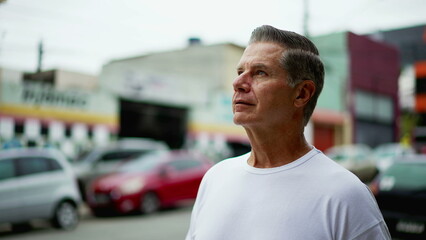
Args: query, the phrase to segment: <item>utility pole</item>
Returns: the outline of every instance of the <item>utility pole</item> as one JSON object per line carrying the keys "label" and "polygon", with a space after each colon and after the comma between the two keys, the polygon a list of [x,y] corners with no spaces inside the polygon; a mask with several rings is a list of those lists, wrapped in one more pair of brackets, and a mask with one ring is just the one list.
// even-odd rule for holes
{"label": "utility pole", "polygon": [[304,34],[308,39],[310,36],[308,27],[309,17],[309,0],[303,0],[303,5],[304,3],[303,10],[303,30]]}
{"label": "utility pole", "polygon": [[2,50],[4,39],[6,35],[6,31],[4,31],[1,33],[0,42],[0,58],[1,60]]}
{"label": "utility pole", "polygon": [[43,51],[44,53],[43,44],[42,40],[40,40],[38,47],[38,54],[37,69],[37,73],[40,73],[42,69]]}

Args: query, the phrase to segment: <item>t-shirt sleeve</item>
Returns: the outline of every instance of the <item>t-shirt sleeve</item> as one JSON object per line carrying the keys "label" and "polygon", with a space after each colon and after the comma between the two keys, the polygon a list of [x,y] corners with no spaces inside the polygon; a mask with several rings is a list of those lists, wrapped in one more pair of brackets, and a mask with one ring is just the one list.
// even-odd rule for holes
{"label": "t-shirt sleeve", "polygon": [[390,240],[391,238],[387,227],[374,197],[365,184],[354,184],[352,188],[348,188],[343,195],[343,202],[340,203],[339,213],[341,215],[339,219],[346,219],[338,225],[339,239],[346,240],[348,239],[353,240]]}
{"label": "t-shirt sleeve", "polygon": [[186,236],[185,240],[192,240],[194,235],[195,227],[197,220],[197,216],[203,201],[204,197],[204,195],[207,183],[209,177],[207,176],[211,174],[212,169],[210,169],[204,176],[200,184],[199,189],[197,195],[197,197],[192,210],[189,228]]}
{"label": "t-shirt sleeve", "polygon": [[351,240],[372,240],[370,239],[379,240],[391,240],[391,236],[390,235],[387,227],[384,221],[382,221],[377,224],[373,226]]}

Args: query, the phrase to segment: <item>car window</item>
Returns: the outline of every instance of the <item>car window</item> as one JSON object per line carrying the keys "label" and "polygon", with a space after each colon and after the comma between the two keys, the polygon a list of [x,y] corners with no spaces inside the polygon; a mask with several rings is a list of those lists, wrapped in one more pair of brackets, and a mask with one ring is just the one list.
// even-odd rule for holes
{"label": "car window", "polygon": [[18,161],[18,172],[21,176],[39,173],[57,170],[62,169],[62,168],[55,160],[47,158],[39,157],[30,157],[26,158],[19,158]]}
{"label": "car window", "polygon": [[122,166],[119,171],[122,172],[147,172],[152,170],[157,167],[160,163],[157,159],[153,158],[148,158],[146,159],[140,159],[130,162],[129,163]]}
{"label": "car window", "polygon": [[51,171],[60,170],[64,169],[62,167],[56,160],[52,159],[45,159],[49,162],[50,168],[49,170]]}
{"label": "car window", "polygon": [[119,170],[121,172],[148,172],[154,169],[160,165],[164,156],[167,156],[167,151],[153,151],[153,152],[146,154],[143,155],[127,163],[122,165]]}
{"label": "car window", "polygon": [[0,161],[0,180],[8,179],[12,178],[16,176],[16,172],[13,159],[7,159]]}
{"label": "car window", "polygon": [[189,159],[185,159],[183,160],[179,160],[168,163],[168,165],[172,167],[174,169],[178,171],[182,171],[190,169],[199,167],[202,163],[198,161]]}
{"label": "car window", "polygon": [[342,154],[330,154],[329,157],[334,160],[340,162],[347,160],[347,156],[346,156]]}
{"label": "car window", "polygon": [[86,151],[84,152],[79,155],[75,160],[75,162],[91,162],[97,160],[100,156],[102,152],[100,151],[102,150],[94,149],[96,150]]}
{"label": "car window", "polygon": [[119,161],[125,159],[136,157],[147,151],[136,150],[132,150],[134,151],[127,151],[111,152],[104,154],[100,159],[100,161],[105,162],[115,161]]}
{"label": "car window", "polygon": [[368,160],[368,158],[367,154],[357,153],[356,155],[355,153],[354,160],[357,162],[362,162]]}
{"label": "car window", "polygon": [[399,163],[392,166],[387,170],[382,178],[387,181],[392,178],[393,184],[393,188],[402,188],[406,189],[417,190],[424,189],[426,186],[426,164],[416,163]]}
{"label": "car window", "polygon": [[343,162],[353,160],[351,161],[361,162],[367,160],[368,160],[368,153],[366,153],[362,151],[361,150],[357,151],[350,149],[348,149],[348,150],[340,152],[330,153],[328,155],[330,158],[338,162]]}

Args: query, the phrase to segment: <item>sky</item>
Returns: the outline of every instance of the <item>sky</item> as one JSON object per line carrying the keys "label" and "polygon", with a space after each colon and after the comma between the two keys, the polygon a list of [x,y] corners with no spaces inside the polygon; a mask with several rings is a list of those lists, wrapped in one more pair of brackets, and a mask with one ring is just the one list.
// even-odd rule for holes
{"label": "sky", "polygon": [[260,0],[215,0],[211,1],[199,0],[5,0],[0,0],[0,67],[33,73],[37,68],[38,44],[43,41],[43,53],[42,70],[60,69],[95,75],[99,74],[103,65],[114,59],[143,55],[155,52],[181,49],[187,46],[187,40],[191,37],[199,37],[205,45],[229,42],[245,46],[252,30],[258,26],[266,24],[304,34],[304,9],[307,9],[307,24],[310,35],[315,36],[341,31],[350,31],[357,34],[363,34],[412,26],[426,24],[426,0]]}

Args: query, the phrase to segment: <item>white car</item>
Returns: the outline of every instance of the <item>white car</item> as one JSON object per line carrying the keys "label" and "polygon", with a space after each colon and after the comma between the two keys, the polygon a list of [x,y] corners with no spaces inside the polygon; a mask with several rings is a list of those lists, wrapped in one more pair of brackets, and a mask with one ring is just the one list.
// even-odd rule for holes
{"label": "white car", "polygon": [[397,158],[404,159],[401,157],[415,155],[415,151],[414,148],[398,143],[388,143],[377,146],[373,151],[373,158],[379,170],[382,172],[384,171],[393,164]]}
{"label": "white car", "polygon": [[30,226],[31,220],[41,219],[50,220],[53,226],[57,228],[68,230],[74,229],[78,225],[79,219],[78,210],[81,200],[73,170],[63,154],[57,150],[44,148],[23,148],[19,149],[0,150],[0,223],[7,223],[12,224],[12,230],[15,226],[18,229],[24,226]]}
{"label": "white car", "polygon": [[371,149],[369,146],[362,144],[350,144],[344,145],[335,146],[326,150],[324,153],[332,159],[341,165],[355,174],[362,181],[366,183],[371,181],[378,174],[378,170],[374,161],[371,155]]}

